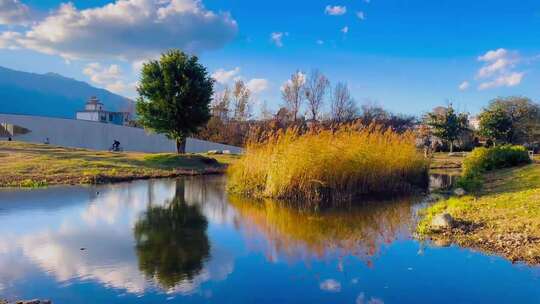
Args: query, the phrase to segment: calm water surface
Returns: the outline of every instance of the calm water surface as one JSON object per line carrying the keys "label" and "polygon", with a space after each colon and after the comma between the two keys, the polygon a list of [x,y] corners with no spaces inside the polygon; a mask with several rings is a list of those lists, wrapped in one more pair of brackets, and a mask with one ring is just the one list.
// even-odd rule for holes
{"label": "calm water surface", "polygon": [[59,303],[356,303],[540,303],[540,268],[512,264],[501,258],[455,247],[437,247],[414,240],[411,235],[420,198],[408,198],[339,211],[331,210],[318,214],[227,196],[224,191],[224,177],[205,177],[176,180],[154,180],[94,187],[64,187],[25,191],[0,191],[0,298],[47,298]]}

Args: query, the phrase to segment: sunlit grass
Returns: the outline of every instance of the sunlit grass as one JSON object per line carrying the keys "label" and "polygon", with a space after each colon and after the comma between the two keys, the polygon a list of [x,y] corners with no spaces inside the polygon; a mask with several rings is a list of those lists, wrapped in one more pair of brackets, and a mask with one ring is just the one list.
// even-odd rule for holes
{"label": "sunlit grass", "polygon": [[[87,184],[129,180],[139,178],[164,177],[172,177],[185,174],[211,173],[224,172],[224,165],[219,161],[220,155],[208,157],[200,154],[191,154],[181,155],[164,153],[160,154],[139,153],[135,152],[116,153],[83,149],[67,148],[49,145],[15,142],[0,141],[0,187],[28,187],[32,188],[58,184]],[[226,162],[234,161],[233,156],[226,156]]]}
{"label": "sunlit grass", "polygon": [[349,201],[355,197],[368,194],[395,193],[409,192],[417,186],[425,186],[428,164],[421,153],[416,148],[413,133],[399,134],[390,130],[382,130],[376,127],[371,127],[358,130],[345,125],[336,131],[324,130],[311,131],[302,135],[295,129],[271,134],[262,142],[250,141],[242,158],[231,166],[228,171],[229,176],[228,191],[255,197],[264,197],[317,203],[322,202],[336,202]]}

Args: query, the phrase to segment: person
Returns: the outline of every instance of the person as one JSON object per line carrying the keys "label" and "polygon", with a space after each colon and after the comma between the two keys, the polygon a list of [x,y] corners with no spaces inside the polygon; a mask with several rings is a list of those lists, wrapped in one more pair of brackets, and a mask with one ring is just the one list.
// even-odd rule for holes
{"label": "person", "polygon": [[8,141],[12,141],[12,137],[10,137],[12,136],[8,137]]}
{"label": "person", "polygon": [[48,144],[46,145],[50,144],[50,141],[48,137],[47,137],[44,142],[44,144]]}
{"label": "person", "polygon": [[118,140],[114,140],[112,147],[112,150],[115,151],[119,151],[120,149],[120,142]]}

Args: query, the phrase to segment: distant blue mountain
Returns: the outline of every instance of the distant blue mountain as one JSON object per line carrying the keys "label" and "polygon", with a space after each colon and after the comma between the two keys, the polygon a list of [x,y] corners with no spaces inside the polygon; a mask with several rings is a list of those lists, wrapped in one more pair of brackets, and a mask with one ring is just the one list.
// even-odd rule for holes
{"label": "distant blue mountain", "polygon": [[92,96],[98,97],[104,104],[107,110],[114,111],[127,111],[130,107],[130,100],[126,98],[112,93],[106,90],[93,87],[87,83],[68,78],[55,73],[37,74],[18,71],[0,67],[0,113],[19,114],[34,115],[65,118],[75,118],[76,111],[82,110],[88,98]]}

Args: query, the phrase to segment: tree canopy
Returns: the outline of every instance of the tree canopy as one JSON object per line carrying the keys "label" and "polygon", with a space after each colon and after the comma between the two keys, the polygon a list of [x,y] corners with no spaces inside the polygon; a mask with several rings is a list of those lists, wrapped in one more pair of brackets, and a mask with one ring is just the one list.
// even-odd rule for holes
{"label": "tree canopy", "polygon": [[169,138],[175,140],[178,153],[185,153],[185,138],[195,132],[210,119],[210,103],[212,99],[214,81],[209,75],[205,67],[200,64],[197,57],[186,54],[179,50],[171,50],[161,55],[160,59],[147,62],[143,65],[140,82],[138,89],[139,96],[136,107],[140,122],[144,127],[159,133],[165,134]]}
{"label": "tree canopy", "polygon": [[425,118],[426,124],[431,127],[433,135],[448,142],[450,146],[450,152],[453,152],[453,147],[454,143],[464,131],[468,130],[468,116],[464,113],[456,113],[451,104],[446,108],[445,108],[440,111],[435,111],[427,114]]}
{"label": "tree canopy", "polygon": [[529,99],[529,98],[517,96],[501,97],[492,100],[487,108],[479,115],[480,121],[480,133],[484,136],[498,142],[517,144],[534,143],[540,139],[540,106]]}

